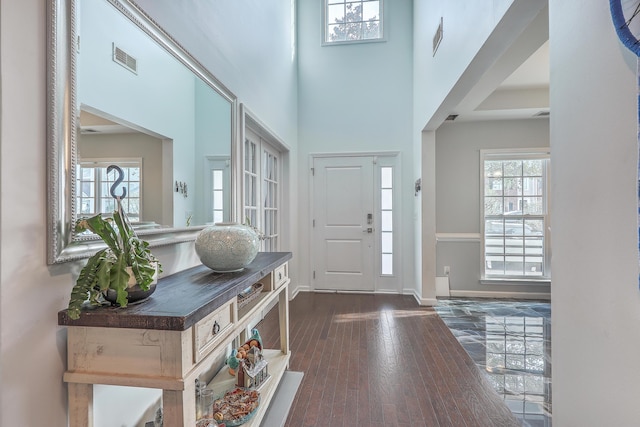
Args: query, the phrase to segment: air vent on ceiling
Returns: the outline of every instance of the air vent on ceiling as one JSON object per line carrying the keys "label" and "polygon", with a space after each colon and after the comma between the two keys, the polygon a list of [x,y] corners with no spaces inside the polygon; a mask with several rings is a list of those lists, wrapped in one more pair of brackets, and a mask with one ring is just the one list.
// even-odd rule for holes
{"label": "air vent on ceiling", "polygon": [[446,121],[453,121],[459,116],[456,114],[452,114],[448,116],[447,115]]}
{"label": "air vent on ceiling", "polygon": [[533,116],[536,117],[549,117],[550,115],[550,111],[540,111]]}
{"label": "air vent on ceiling", "polygon": [[443,37],[443,18],[441,17],[439,25],[433,38],[433,56],[435,56],[435,54]]}
{"label": "air vent on ceiling", "polygon": [[113,47],[113,61],[121,65],[132,72],[137,74],[137,59],[127,53],[122,49],[117,47],[114,42]]}

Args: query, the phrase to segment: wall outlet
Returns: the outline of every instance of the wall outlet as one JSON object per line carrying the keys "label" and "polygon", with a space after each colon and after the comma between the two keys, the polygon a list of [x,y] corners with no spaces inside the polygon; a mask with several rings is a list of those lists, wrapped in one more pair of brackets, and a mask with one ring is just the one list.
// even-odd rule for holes
{"label": "wall outlet", "polygon": [[444,266],[444,274],[445,276],[449,276],[450,274],[450,266]]}

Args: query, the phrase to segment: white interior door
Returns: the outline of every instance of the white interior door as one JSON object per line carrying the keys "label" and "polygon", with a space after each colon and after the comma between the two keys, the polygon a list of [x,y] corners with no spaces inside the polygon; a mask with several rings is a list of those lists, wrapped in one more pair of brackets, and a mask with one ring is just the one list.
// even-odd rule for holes
{"label": "white interior door", "polygon": [[375,287],[374,278],[375,255],[374,242],[374,176],[373,157],[368,156],[358,157],[327,157],[314,159],[313,194],[313,247],[312,268],[314,272],[314,289],[325,290],[373,291]]}

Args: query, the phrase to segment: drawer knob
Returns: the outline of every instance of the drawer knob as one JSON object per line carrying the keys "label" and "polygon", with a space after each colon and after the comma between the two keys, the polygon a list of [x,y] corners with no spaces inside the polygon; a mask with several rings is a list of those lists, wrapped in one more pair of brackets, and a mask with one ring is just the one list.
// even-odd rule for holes
{"label": "drawer knob", "polygon": [[279,272],[278,275],[278,279],[281,280],[282,278],[282,272]]}
{"label": "drawer knob", "polygon": [[220,326],[218,322],[216,320],[213,325],[212,332],[213,335],[217,334],[220,330]]}

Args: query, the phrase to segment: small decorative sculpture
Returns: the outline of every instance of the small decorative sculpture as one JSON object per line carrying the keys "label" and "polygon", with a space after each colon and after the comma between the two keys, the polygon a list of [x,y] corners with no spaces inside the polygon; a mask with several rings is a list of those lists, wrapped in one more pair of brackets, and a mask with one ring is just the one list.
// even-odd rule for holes
{"label": "small decorative sculpture", "polygon": [[255,340],[258,342],[258,346],[261,350],[262,348],[262,340],[259,332],[258,329],[254,328],[253,328],[251,332],[252,332],[252,335],[249,341]]}
{"label": "small decorative sculpture", "polygon": [[226,363],[229,367],[229,374],[233,376],[237,375],[236,374],[236,369],[237,369],[239,365],[239,361],[237,357],[236,356],[238,352],[234,349],[231,354],[230,356],[226,361]]}

